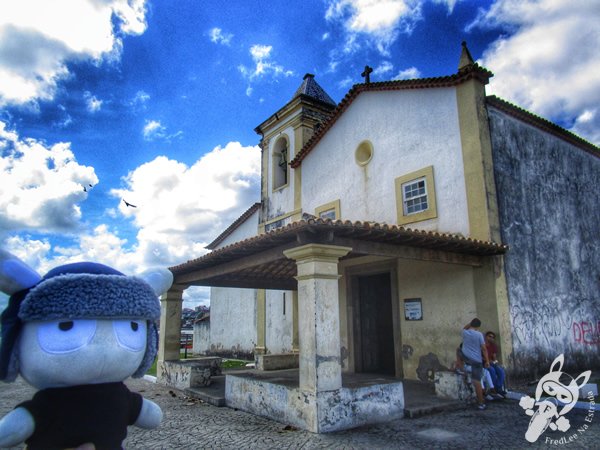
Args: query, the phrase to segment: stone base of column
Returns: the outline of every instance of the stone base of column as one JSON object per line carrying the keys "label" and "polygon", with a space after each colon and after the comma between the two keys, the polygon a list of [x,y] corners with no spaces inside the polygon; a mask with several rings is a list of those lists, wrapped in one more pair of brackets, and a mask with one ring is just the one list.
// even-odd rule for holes
{"label": "stone base of column", "polygon": [[341,388],[333,391],[307,392],[294,387],[273,383],[248,374],[228,375],[226,377],[225,397],[227,406],[238,409],[316,433],[324,433],[344,430],[366,425],[400,419],[404,417],[404,403],[403,382],[367,386],[356,388]]}

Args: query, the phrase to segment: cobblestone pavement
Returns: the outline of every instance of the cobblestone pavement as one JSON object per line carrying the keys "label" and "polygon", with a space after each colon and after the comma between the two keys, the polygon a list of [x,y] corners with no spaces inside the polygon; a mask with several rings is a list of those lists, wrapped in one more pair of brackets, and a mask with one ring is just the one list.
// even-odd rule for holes
{"label": "cobblestone pavement", "polygon": [[[166,416],[158,429],[149,431],[131,427],[124,445],[126,449],[366,449],[470,449],[571,448],[595,449],[600,447],[600,411],[591,412],[587,410],[573,410],[567,415],[571,423],[571,429],[565,432],[547,430],[535,444],[529,444],[524,437],[530,419],[514,400],[491,401],[486,411],[478,411],[472,407],[439,413],[414,419],[404,419],[342,432],[318,435],[301,430],[291,429],[282,424],[226,407],[219,408],[188,398],[183,393],[143,380],[130,380],[126,382],[130,388],[159,404]],[[0,383],[0,418],[20,402],[32,396],[34,390],[20,379],[16,382],[9,384]],[[561,443],[560,438],[567,440],[574,435],[571,443]]]}

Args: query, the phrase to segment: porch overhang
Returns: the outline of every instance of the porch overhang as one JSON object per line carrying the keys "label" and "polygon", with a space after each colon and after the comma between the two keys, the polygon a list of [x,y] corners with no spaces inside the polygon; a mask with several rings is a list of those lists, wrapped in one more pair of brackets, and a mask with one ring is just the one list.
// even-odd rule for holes
{"label": "porch overhang", "polygon": [[201,286],[291,290],[297,290],[296,263],[284,255],[284,251],[307,244],[322,244],[348,247],[352,249],[342,260],[370,255],[383,257],[416,259],[478,266],[482,264],[482,258],[504,254],[509,247],[502,244],[474,239],[458,235],[411,229],[400,226],[358,221],[354,222],[316,218],[291,223],[285,226],[213,251],[201,257],[170,268],[174,276],[174,284],[181,286]]}
{"label": "porch overhang", "polygon": [[174,306],[181,306],[181,291],[191,285],[290,290],[297,291],[298,367],[298,386],[290,386],[245,376],[227,375],[225,398],[228,406],[274,419],[314,432],[329,432],[404,417],[404,390],[402,381],[351,388],[342,384],[339,295],[340,265],[350,258],[377,256],[385,258],[406,258],[476,266],[485,264],[484,258],[505,253],[507,246],[459,236],[366,222],[335,221],[312,218],[293,223],[214,251],[202,257],[171,268],[176,283],[162,303],[159,367],[164,367],[167,355],[178,354],[178,328],[167,320],[178,316]]}

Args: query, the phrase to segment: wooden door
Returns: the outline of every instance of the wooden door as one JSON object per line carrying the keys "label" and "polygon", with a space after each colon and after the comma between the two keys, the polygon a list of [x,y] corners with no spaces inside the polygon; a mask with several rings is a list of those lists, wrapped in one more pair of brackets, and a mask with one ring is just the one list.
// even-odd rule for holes
{"label": "wooden door", "polygon": [[376,373],[395,375],[395,361],[392,304],[390,273],[385,273],[358,277],[359,331],[361,364],[357,365],[361,372]]}

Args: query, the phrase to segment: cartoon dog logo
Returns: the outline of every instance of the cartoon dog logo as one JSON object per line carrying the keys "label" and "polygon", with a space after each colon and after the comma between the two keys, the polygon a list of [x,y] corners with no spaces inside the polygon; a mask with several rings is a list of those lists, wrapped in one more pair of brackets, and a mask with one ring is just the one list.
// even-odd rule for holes
{"label": "cartoon dog logo", "polygon": [[[526,440],[533,444],[549,426],[551,430],[567,431],[571,426],[569,421],[565,416],[575,405],[579,397],[579,389],[588,382],[591,375],[591,370],[582,373],[575,379],[562,371],[565,356],[561,354],[553,361],[549,373],[543,376],[539,381],[536,388],[535,399],[525,396],[521,398],[519,404],[531,418],[528,429],[525,435]],[[566,385],[559,380],[564,376],[571,378],[570,384]],[[542,398],[542,394],[547,396]]]}

